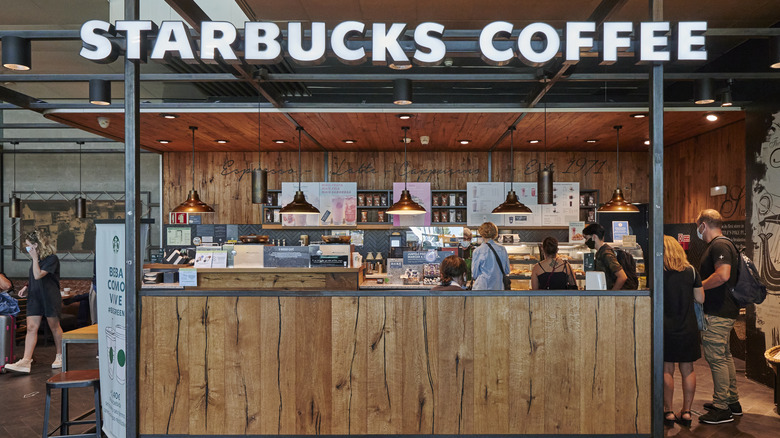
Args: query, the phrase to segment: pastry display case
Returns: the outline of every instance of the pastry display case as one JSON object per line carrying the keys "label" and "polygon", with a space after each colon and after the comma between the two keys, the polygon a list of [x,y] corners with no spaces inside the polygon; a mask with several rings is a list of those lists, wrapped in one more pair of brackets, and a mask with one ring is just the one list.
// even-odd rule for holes
{"label": "pastry display case", "polygon": [[[512,290],[527,290],[531,289],[531,273],[533,266],[541,260],[541,243],[535,242],[523,242],[512,244],[504,244],[509,256],[510,270],[509,276],[512,282]],[[584,289],[585,283],[585,275],[583,265],[583,253],[590,251],[584,244],[571,244],[563,242],[559,244],[558,256],[569,262],[574,272],[579,287]]]}

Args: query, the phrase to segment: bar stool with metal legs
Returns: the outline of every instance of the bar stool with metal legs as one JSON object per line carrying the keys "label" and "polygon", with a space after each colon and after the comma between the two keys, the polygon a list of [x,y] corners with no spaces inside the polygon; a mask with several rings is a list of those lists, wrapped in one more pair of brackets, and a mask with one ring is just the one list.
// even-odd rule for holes
{"label": "bar stool with metal legs", "polygon": [[[99,370],[94,369],[92,370],[78,370],[62,372],[48,379],[46,383],[46,394],[44,424],[42,437],[47,438],[50,406],[52,389],[60,389],[64,392],[72,388],[92,387],[94,391],[95,415],[95,433],[71,435],[65,435],[63,436],[85,438],[90,437],[101,438],[101,430]],[[68,403],[64,402],[61,406],[61,414],[60,425],[56,430],[61,428],[67,433],[67,426],[83,424],[90,424],[94,421],[78,421],[81,417],[73,421],[69,420]]]}

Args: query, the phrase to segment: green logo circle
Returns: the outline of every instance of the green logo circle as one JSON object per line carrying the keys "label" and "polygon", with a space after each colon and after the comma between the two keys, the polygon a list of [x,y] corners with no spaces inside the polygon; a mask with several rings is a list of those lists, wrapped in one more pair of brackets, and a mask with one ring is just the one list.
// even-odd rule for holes
{"label": "green logo circle", "polygon": [[117,355],[117,360],[118,364],[120,367],[124,367],[125,366],[126,358],[125,351],[120,349]]}
{"label": "green logo circle", "polygon": [[109,350],[109,362],[112,363],[114,362],[114,351],[113,347],[110,347]]}

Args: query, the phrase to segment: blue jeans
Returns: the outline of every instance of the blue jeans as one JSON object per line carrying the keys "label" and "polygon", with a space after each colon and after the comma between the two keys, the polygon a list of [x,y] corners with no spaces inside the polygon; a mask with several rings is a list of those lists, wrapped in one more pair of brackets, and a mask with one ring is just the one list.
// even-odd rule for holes
{"label": "blue jeans", "polygon": [[720,409],[728,409],[728,405],[737,402],[739,398],[737,391],[735,368],[729,345],[730,333],[736,320],[710,315],[706,315],[708,326],[707,330],[702,332],[702,342],[705,358],[710,367],[713,381],[713,405]]}

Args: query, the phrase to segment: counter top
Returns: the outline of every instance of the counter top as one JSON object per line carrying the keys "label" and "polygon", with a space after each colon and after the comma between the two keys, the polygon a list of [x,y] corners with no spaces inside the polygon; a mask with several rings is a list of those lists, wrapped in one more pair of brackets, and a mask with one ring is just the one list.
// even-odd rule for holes
{"label": "counter top", "polygon": [[[326,267],[313,267],[309,268],[196,268],[199,272],[222,273],[355,273],[359,272],[362,268]],[[191,265],[150,264],[144,264],[143,269],[169,269],[192,268],[195,267]]]}

